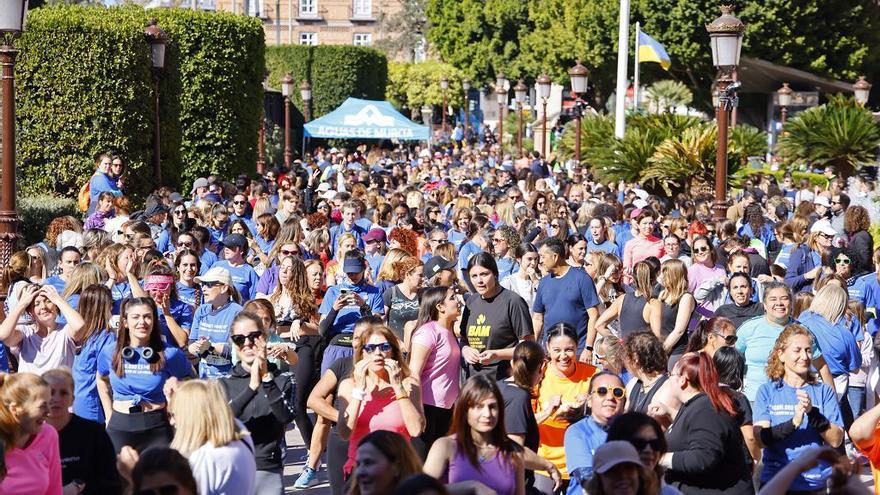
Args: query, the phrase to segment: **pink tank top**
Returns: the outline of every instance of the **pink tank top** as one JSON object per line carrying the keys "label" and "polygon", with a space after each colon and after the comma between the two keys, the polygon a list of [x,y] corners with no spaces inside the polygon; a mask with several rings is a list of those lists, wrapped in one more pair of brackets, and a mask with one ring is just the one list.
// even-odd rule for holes
{"label": "pink tank top", "polygon": [[381,430],[393,431],[407,440],[411,438],[405,425],[399,403],[396,399],[392,389],[389,388],[380,392],[374,391],[366,402],[362,402],[360,412],[353,431],[349,439],[348,458],[344,468],[344,473],[350,476],[355,464],[355,457],[358,444],[362,438],[372,431]]}
{"label": "pink tank top", "polygon": [[493,457],[480,463],[479,468],[470,463],[463,451],[456,449],[455,455],[450,462],[448,470],[448,484],[472,480],[478,481],[495,491],[499,495],[514,495],[516,491],[516,479],[514,466],[499,452]]}

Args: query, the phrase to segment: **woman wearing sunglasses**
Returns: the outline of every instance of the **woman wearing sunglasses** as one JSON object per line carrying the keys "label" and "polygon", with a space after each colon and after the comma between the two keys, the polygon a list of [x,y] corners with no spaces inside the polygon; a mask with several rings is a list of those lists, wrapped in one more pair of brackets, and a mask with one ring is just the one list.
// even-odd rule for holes
{"label": "woman wearing sunglasses", "polygon": [[606,442],[608,426],[624,411],[626,400],[624,385],[619,376],[603,371],[593,376],[590,381],[588,405],[589,412],[588,416],[573,424],[565,431],[564,438],[566,467],[571,477],[567,492],[570,495],[580,495],[582,483],[590,479],[594,473],[593,454],[597,448]]}
{"label": "woman wearing sunglasses", "polygon": [[354,359],[355,365],[350,378],[346,378],[339,384],[340,410],[337,426],[340,437],[349,442],[348,459],[343,469],[346,477],[350,477],[354,468],[357,446],[361,438],[371,431],[382,429],[396,432],[407,439],[419,436],[426,427],[418,379],[412,376],[405,361],[396,336],[389,328],[381,325],[375,325],[365,330],[361,337],[362,347],[355,350]]}
{"label": "woman wearing sunglasses", "polygon": [[656,484],[660,486],[660,495],[680,495],[681,492],[665,483],[664,478],[665,471],[659,464],[660,459],[667,451],[667,444],[662,427],[655,419],[642,412],[628,412],[616,418],[607,430],[607,441],[626,441],[633,445],[638,453],[639,458],[646,469],[656,477]]}
{"label": "woman wearing sunglasses", "polygon": [[809,291],[812,287],[813,283],[823,275],[823,258],[831,254],[832,239],[838,234],[827,219],[820,219],[813,224],[805,241],[794,248],[791,253],[784,281],[796,292]]}
{"label": "woman wearing sunglasses", "polygon": [[257,314],[247,311],[241,311],[232,322],[230,339],[234,346],[239,362],[233,368],[230,375],[219,380],[227,396],[234,416],[244,424],[254,440],[254,452],[257,470],[254,493],[283,494],[282,476],[285,428],[294,418],[293,385],[289,377],[281,374],[279,369],[269,361],[268,342],[269,335],[261,319]]}
{"label": "woman wearing sunglasses", "polygon": [[684,493],[719,494],[754,494],[750,462],[742,434],[734,419],[738,413],[734,401],[729,392],[721,388],[715,368],[710,357],[704,353],[690,353],[684,355],[677,363],[667,383],[671,395],[681,406],[667,432],[668,452],[661,457],[660,465],[667,469],[666,481]]}
{"label": "woman wearing sunglasses", "polygon": [[170,251],[174,251],[179,235],[195,226],[195,220],[188,218],[188,212],[185,205],[181,200],[173,203],[170,208],[169,220],[157,239],[157,249],[161,252],[165,253]]}
{"label": "woman wearing sunglasses", "polygon": [[214,267],[203,276],[194,279],[200,286],[204,303],[195,312],[189,338],[188,350],[192,354],[201,358],[199,369],[199,378],[216,378],[228,375],[232,368],[231,355],[228,342],[230,325],[236,315],[242,310],[241,297],[233,284],[229,271],[221,267]]}
{"label": "woman wearing sunglasses", "polygon": [[[548,329],[546,346],[549,362],[538,390],[537,404],[535,416],[539,429],[540,442],[537,454],[555,464],[565,481],[569,478],[566,468],[566,454],[564,446],[564,439],[566,428],[581,417],[583,407],[589,396],[590,379],[596,372],[596,367],[579,361],[577,357],[578,338],[575,328],[565,323],[559,323]],[[551,492],[554,483],[547,472],[536,472],[535,488],[545,492]]]}
{"label": "woman wearing sunglasses", "polygon": [[[803,326],[795,323],[787,325],[776,341],[767,366],[767,373],[771,381],[760,386],[754,408],[755,435],[764,447],[764,467],[760,475],[761,482],[766,483],[784,467],[808,449],[824,446],[839,447],[844,439],[843,421],[834,388],[819,382],[811,369],[813,340],[812,332]],[[819,464],[796,477],[788,490],[806,492],[814,492],[824,489],[832,470],[828,464]]]}

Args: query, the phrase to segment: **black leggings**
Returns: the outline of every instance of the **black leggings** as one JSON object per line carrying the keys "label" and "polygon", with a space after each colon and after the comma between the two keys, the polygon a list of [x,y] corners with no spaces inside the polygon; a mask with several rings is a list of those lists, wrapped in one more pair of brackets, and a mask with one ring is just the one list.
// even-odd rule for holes
{"label": "black leggings", "polygon": [[118,454],[124,446],[131,446],[140,453],[151,447],[166,447],[170,444],[173,437],[173,430],[168,421],[166,411],[162,409],[156,411],[124,414],[118,411],[113,411],[109,422],[106,431],[114,447],[114,451]]}
{"label": "black leggings", "polygon": [[343,495],[347,492],[346,485],[347,485],[343,470],[344,466],[348,459],[348,443],[339,436],[334,425],[329,434],[326,451],[327,455],[327,462],[326,467],[329,480],[333,495]]}
{"label": "black leggings", "polygon": [[314,424],[307,413],[307,400],[310,393],[317,381],[318,375],[316,369],[318,365],[316,354],[321,336],[303,335],[296,342],[296,352],[298,360],[294,368],[295,379],[297,386],[294,409],[295,415],[295,422],[305,443],[306,449],[310,446],[314,428]]}

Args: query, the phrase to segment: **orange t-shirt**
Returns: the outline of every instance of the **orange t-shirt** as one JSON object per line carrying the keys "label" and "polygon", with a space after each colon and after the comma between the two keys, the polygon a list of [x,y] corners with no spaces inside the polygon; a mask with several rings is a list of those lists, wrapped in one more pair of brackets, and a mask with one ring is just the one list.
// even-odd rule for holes
{"label": "orange t-shirt", "polygon": [[[577,361],[575,371],[569,376],[560,376],[553,370],[548,368],[540,385],[536,411],[544,409],[552,397],[560,394],[562,402],[576,402],[579,395],[584,395],[588,392],[590,379],[597,371],[597,367]],[[554,463],[562,475],[563,479],[569,479],[566,467],[564,445],[564,436],[569,424],[564,418],[556,418],[555,413],[539,425],[540,444],[538,451],[538,455]],[[545,472],[538,471],[541,475],[550,476]]]}
{"label": "orange t-shirt", "polygon": [[874,494],[880,494],[880,428],[876,428],[871,439],[855,446],[870,460],[872,474],[874,481]]}

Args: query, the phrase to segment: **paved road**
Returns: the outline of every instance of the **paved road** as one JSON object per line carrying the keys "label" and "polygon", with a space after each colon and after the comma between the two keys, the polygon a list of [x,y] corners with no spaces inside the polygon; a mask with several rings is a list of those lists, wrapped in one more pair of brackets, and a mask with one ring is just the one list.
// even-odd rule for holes
{"label": "paved road", "polygon": [[288,430],[286,438],[288,446],[287,455],[287,463],[284,470],[284,484],[286,493],[291,494],[293,493],[307,495],[328,495],[331,493],[325,470],[322,469],[319,473],[319,479],[321,483],[314,487],[304,490],[294,490],[293,485],[303,468],[304,464],[304,460],[307,452],[298,430],[294,429]]}

